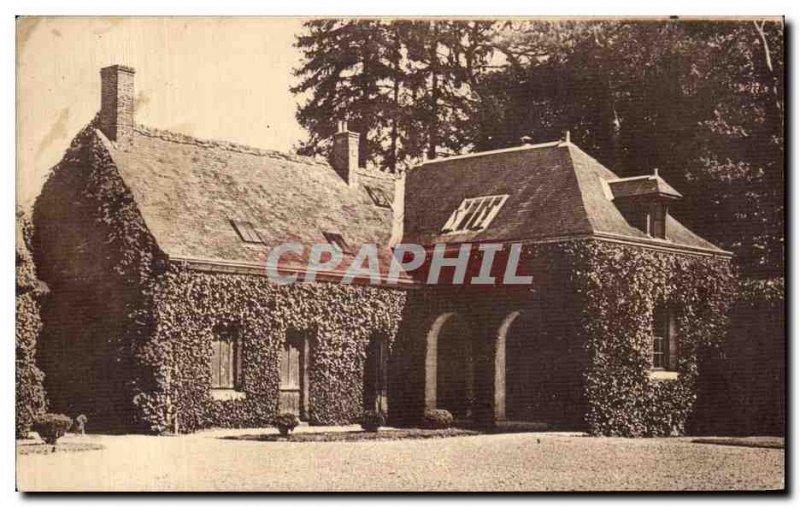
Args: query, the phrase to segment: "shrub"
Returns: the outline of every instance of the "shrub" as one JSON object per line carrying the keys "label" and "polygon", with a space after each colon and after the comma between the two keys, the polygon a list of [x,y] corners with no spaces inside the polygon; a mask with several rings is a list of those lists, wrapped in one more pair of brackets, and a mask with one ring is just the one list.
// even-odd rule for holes
{"label": "shrub", "polygon": [[281,413],[274,418],[272,424],[279,430],[280,434],[285,436],[289,434],[295,427],[299,425],[299,420],[297,416],[291,413]]}
{"label": "shrub", "polygon": [[88,421],[88,417],[83,414],[79,414],[75,419],[72,428],[73,433],[81,434],[81,435],[85,433],[85,426]]}
{"label": "shrub", "polygon": [[61,414],[54,414],[48,413],[37,418],[32,427],[46,443],[52,445],[56,445],[58,439],[64,435],[69,430],[73,423],[72,419],[65,415]]}
{"label": "shrub", "polygon": [[379,428],[385,424],[385,418],[381,412],[377,412],[373,410],[367,410],[362,415],[360,424],[361,424],[363,430],[369,432],[377,432]]}
{"label": "shrub", "polygon": [[428,429],[446,429],[452,426],[453,420],[453,416],[449,411],[442,409],[428,409],[424,415],[423,426]]}

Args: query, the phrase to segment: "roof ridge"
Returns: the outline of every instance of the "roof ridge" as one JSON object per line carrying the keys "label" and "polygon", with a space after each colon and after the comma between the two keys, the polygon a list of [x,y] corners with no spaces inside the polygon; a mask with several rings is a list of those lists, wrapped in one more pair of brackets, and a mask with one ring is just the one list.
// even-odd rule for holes
{"label": "roof ridge", "polygon": [[155,138],[172,143],[192,145],[204,148],[213,148],[220,149],[232,152],[268,157],[287,160],[294,162],[318,165],[329,167],[328,163],[322,160],[312,157],[299,155],[273,150],[269,150],[233,142],[220,140],[208,139],[203,139],[185,134],[147,126],[140,124],[134,126],[135,132],[148,137]]}
{"label": "roof ridge", "polygon": [[613,183],[617,182],[630,181],[638,179],[654,179],[659,178],[663,180],[664,179],[659,176],[651,174],[642,175],[623,177],[618,177],[614,179],[608,181],[608,183]]}
{"label": "roof ridge", "polygon": [[572,145],[564,141],[551,141],[537,144],[528,144],[479,152],[461,154],[448,156],[434,159],[426,160],[415,166],[417,167],[456,160],[506,153],[529,150],[556,147],[564,147]]}

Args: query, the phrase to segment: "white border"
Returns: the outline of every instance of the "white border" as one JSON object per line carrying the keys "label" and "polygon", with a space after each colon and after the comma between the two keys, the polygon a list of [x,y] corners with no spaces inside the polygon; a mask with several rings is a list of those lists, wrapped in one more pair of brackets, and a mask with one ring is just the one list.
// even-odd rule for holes
{"label": "white border", "polygon": [[[590,13],[596,16],[662,16],[678,13],[684,16],[725,15],[787,15],[791,34],[796,27],[798,3],[794,0],[728,1],[714,4],[695,0],[673,0],[669,2],[591,2],[587,0],[573,0],[569,2],[525,2],[502,0],[469,4],[463,1],[435,2],[428,0],[406,0],[402,2],[385,2],[346,0],[331,2],[296,0],[289,2],[256,2],[244,0],[193,0],[183,3],[160,0],[138,0],[134,2],[118,2],[90,0],[75,2],[52,0],[13,0],[2,3],[0,21],[0,76],[0,94],[3,98],[5,115],[0,124],[0,156],[4,181],[0,188],[0,202],[4,202],[4,220],[0,221],[0,236],[4,241],[1,251],[3,296],[2,300],[3,346],[6,367],[3,371],[0,405],[4,408],[2,431],[0,486],[3,504],[23,502],[23,496],[14,492],[14,454],[13,425],[14,371],[12,360],[14,353],[14,309],[12,288],[14,284],[12,246],[15,240],[15,227],[11,219],[15,201],[15,116],[8,113],[14,111],[15,75],[15,15],[238,15],[323,16],[327,15],[412,16],[551,16],[584,16]],[[394,498],[363,497],[356,500],[371,502],[418,502],[429,503],[494,502],[499,498],[478,497]],[[761,497],[726,497],[664,498],[646,498],[646,502],[677,501],[691,504],[761,502]],[[291,500],[314,506],[321,501],[352,502],[352,497],[297,497]],[[165,502],[165,498],[149,496],[123,499],[155,505]],[[225,501],[230,498],[194,496],[180,498],[188,502]],[[613,498],[602,497],[591,501],[614,502],[642,502],[638,497]],[[536,503],[562,503],[564,497],[536,497]],[[37,499],[46,502],[60,501],[85,502],[86,497]],[[790,237],[796,236],[800,227],[796,215],[792,212]],[[505,501],[528,502],[535,499],[522,497],[502,497]],[[788,52],[791,57],[788,68],[793,70],[797,52],[791,47]],[[795,299],[789,311],[794,315],[799,315],[800,303]],[[800,348],[795,344],[790,361],[796,365]],[[790,191],[797,195],[799,182],[792,177]],[[574,497],[567,502],[581,503],[589,497]],[[268,497],[266,501],[283,503],[283,499]],[[797,483],[787,476],[787,483],[797,489]],[[788,141],[796,146],[796,130]],[[790,100],[791,112],[795,111],[795,100]],[[796,392],[796,382],[792,382],[790,393]],[[793,430],[798,428],[797,420],[793,418]],[[266,499],[248,498],[259,502]],[[796,289],[793,278],[790,287]],[[794,336],[794,324],[789,335]]]}

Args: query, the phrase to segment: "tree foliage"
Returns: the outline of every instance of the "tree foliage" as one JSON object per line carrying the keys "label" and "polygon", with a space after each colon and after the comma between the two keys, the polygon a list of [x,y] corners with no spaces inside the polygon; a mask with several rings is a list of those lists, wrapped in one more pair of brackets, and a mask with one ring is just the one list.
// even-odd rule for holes
{"label": "tree foliage", "polygon": [[569,130],[573,141],[623,177],[651,172],[657,168],[686,198],[673,212],[696,232],[733,252],[745,275],[760,277],[781,276],[783,271],[784,56],[782,23],[771,21],[515,21],[511,22],[326,20],[308,22],[297,43],[304,56],[295,93],[303,95],[297,118],[311,135],[302,152],[326,153],[336,120],[349,120],[351,128],[363,134],[362,162],[373,160],[382,168],[393,171],[442,154],[489,150],[518,145],[525,136],[537,142],[557,140]]}
{"label": "tree foliage", "polygon": [[26,437],[35,419],[47,410],[46,394],[43,385],[44,375],[37,365],[37,342],[42,326],[40,311],[42,298],[47,292],[47,286],[38,279],[30,249],[30,240],[31,226],[28,216],[17,210],[16,278],[16,353],[15,357],[16,377],[16,418],[15,433],[18,439]]}

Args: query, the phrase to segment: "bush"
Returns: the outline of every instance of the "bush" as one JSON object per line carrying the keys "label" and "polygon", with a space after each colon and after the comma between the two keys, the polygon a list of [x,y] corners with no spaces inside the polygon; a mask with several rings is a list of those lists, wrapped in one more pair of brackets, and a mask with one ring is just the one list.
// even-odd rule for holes
{"label": "bush", "polygon": [[442,409],[430,409],[425,412],[423,423],[424,428],[431,429],[446,429],[452,426],[453,420],[453,416],[449,411]]}
{"label": "bush", "polygon": [[85,426],[88,421],[88,417],[83,414],[79,414],[75,419],[72,428],[72,432],[74,433],[83,435],[85,432]]}
{"label": "bush", "polygon": [[54,414],[48,413],[37,418],[32,427],[46,443],[52,445],[56,445],[58,439],[64,435],[69,430],[73,423],[72,419],[65,415],[61,414]]}
{"label": "bush", "polygon": [[291,413],[281,413],[274,418],[272,423],[279,431],[281,435],[288,435],[295,427],[299,425],[299,420],[297,416]]}
{"label": "bush", "polygon": [[377,432],[379,428],[385,424],[385,419],[382,413],[371,410],[368,410],[363,413],[360,424],[361,424],[363,430],[369,432]]}

